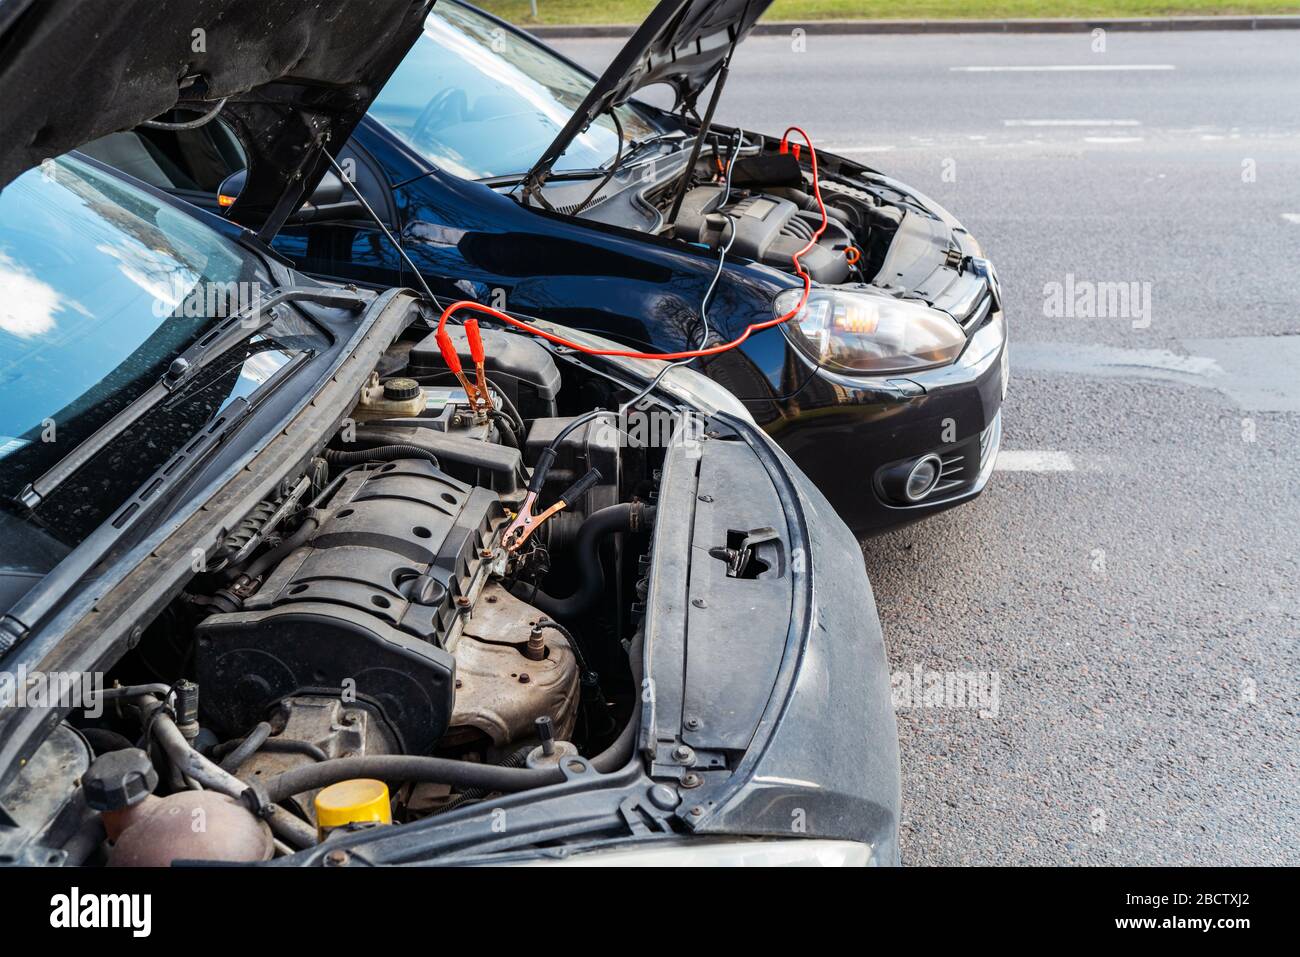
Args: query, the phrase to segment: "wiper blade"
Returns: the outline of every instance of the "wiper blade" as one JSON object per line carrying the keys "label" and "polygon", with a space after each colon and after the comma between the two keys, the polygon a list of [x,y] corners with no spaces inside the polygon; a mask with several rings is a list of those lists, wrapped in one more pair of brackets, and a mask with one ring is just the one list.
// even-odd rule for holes
{"label": "wiper blade", "polygon": [[200,369],[239,343],[253,336],[280,318],[277,306],[288,301],[309,301],[325,306],[359,311],[365,307],[367,300],[359,294],[340,289],[318,288],[293,288],[280,290],[259,300],[246,311],[229,318],[210,331],[173,361],[162,378],[59,460],[53,466],[23,489],[15,499],[30,512],[58,487],[192,377]]}
{"label": "wiper blade", "polygon": [[126,533],[168,497],[164,492],[190,476],[195,468],[247,417],[255,406],[242,397],[233,402],[193,438],[138,489],[129,500],[73,550],[68,556],[4,614],[0,615],[0,657],[6,654],[25,639],[33,627],[79,582],[99,565]]}
{"label": "wiper blade", "polygon": [[240,342],[246,340],[282,317],[277,307],[286,302],[306,301],[332,308],[341,308],[357,313],[365,308],[369,299],[360,293],[343,289],[294,287],[280,290],[251,305],[247,311],[229,318],[204,336],[173,362],[173,367],[182,362],[186,363],[172,388],[189,375]]}
{"label": "wiper blade", "polygon": [[308,354],[299,353],[249,396],[236,398],[214,416],[177,451],[120,506],[32,589],[4,613],[0,613],[0,658],[24,640],[32,629],[80,582],[102,562],[126,535],[171,501],[174,491],[208,463],[213,452],[240,429],[267,397],[304,365]]}

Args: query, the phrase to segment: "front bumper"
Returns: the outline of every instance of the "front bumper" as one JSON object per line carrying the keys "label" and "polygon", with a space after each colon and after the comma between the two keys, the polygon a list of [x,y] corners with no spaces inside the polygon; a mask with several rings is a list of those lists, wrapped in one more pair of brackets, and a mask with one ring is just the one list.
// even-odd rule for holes
{"label": "front bumper", "polygon": [[[764,424],[769,433],[824,494],[856,534],[873,534],[941,511],[976,497],[986,486],[991,475],[1001,440],[1001,407],[1006,385],[1006,322],[1001,310],[992,310],[971,335],[963,353],[952,365],[903,376],[862,378],[840,375],[821,368],[814,373],[781,419]],[[935,491],[920,503],[906,503],[890,496],[881,484],[882,474],[892,466],[930,454],[938,455],[944,464],[943,475]]]}

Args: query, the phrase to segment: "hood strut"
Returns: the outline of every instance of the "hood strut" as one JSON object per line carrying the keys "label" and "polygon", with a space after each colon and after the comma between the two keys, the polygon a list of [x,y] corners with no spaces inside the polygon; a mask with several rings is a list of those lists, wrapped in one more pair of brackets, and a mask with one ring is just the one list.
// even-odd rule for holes
{"label": "hood strut", "polygon": [[737,44],[746,37],[773,0],[660,0],[605,69],[581,103],[520,182],[526,197],[537,195],[568,146],[601,115],[629,101],[638,90],[660,83],[671,85],[677,94],[673,111],[693,112],[694,103],[734,53]]}
{"label": "hood strut", "polygon": [[[668,226],[674,224],[687,191],[704,141],[709,132],[715,111],[728,76],[731,57],[736,46],[733,39],[732,47],[720,67],[711,97],[693,145],[689,159],[684,170],[669,214],[666,221]],[[693,109],[693,102],[689,107]]]}

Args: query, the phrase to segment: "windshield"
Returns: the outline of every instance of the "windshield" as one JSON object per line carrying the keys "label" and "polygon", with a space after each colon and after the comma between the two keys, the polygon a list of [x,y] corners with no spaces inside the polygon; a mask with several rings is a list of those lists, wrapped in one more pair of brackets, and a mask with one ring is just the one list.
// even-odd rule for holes
{"label": "windshield", "polygon": [[[440,3],[426,20],[424,32],[374,102],[368,112],[436,167],[466,178],[479,179],[522,174],[530,169],[592,88],[593,80],[550,52],[471,10],[451,3]],[[616,154],[618,139],[612,119],[604,114],[573,141],[555,166],[556,171],[594,170],[611,161]],[[619,119],[629,144],[657,133],[636,111],[627,106],[618,108]]]}
{"label": "windshield", "polygon": [[[115,176],[72,157],[64,157],[27,172],[0,192],[0,494],[10,499],[159,379],[168,364],[219,318],[259,298],[271,282],[258,258],[201,221]],[[115,479],[132,480],[136,471],[156,467],[204,421],[173,423],[174,440],[159,441],[156,434],[111,469]],[[101,459],[98,476],[69,484],[70,494],[94,497],[94,485],[105,493],[104,507],[112,506]],[[267,375],[276,363],[270,355],[259,358]],[[77,538],[85,529],[68,527],[68,538]],[[87,509],[86,522],[102,511],[97,507]],[[183,409],[192,420],[198,408]],[[248,391],[251,383],[231,387]]]}

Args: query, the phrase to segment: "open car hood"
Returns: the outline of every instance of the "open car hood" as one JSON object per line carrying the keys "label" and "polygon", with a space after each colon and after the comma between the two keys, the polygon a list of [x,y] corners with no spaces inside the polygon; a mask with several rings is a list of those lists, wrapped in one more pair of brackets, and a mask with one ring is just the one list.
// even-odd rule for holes
{"label": "open car hood", "polygon": [[28,169],[104,135],[136,126],[180,105],[207,113],[225,97],[223,115],[235,128],[248,154],[250,179],[230,217],[271,235],[310,192],[327,167],[321,147],[336,153],[419,34],[434,0],[136,0],[86,3],[82,0],[0,0],[0,142],[0,189]]}
{"label": "open car hood", "polygon": [[677,106],[692,105],[718,71],[732,48],[748,34],[772,0],[661,0],[598,79],[593,88],[529,173],[528,181],[539,187],[567,146],[601,114],[627,101],[639,90],[658,83],[668,83],[676,90]]}

